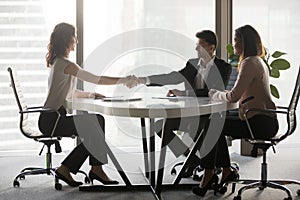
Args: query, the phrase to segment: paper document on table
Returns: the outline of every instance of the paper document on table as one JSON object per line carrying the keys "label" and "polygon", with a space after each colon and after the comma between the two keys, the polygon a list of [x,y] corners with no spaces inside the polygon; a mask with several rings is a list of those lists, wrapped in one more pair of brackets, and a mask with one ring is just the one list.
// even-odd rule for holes
{"label": "paper document on table", "polygon": [[143,99],[139,97],[129,97],[117,96],[115,97],[107,97],[101,98],[101,100],[106,101],[117,101],[121,102],[128,101],[138,101]]}
{"label": "paper document on table", "polygon": [[167,96],[163,97],[152,97],[152,99],[165,99],[172,100],[176,100],[185,99],[192,98],[194,97],[186,96]]}

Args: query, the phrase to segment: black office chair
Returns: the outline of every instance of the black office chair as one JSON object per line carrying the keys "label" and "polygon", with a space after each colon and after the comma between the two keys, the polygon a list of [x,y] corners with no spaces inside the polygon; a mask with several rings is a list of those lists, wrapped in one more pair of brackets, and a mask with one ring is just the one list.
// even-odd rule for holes
{"label": "black office chair", "polygon": [[[56,153],[60,153],[62,150],[59,141],[62,138],[58,137],[44,136],[40,131],[34,130],[30,127],[30,123],[28,117],[29,114],[33,113],[52,112],[56,112],[58,115],[58,117],[52,131],[52,136],[55,131],[60,115],[58,111],[50,109],[46,109],[42,107],[28,107],[26,104],[16,73],[13,69],[9,67],[8,70],[10,78],[10,86],[12,87],[19,110],[20,118],[20,122],[19,126],[20,130],[25,137],[35,140],[37,142],[43,143],[44,144],[39,154],[40,156],[45,146],[47,147],[46,160],[46,168],[34,167],[28,167],[23,169],[15,178],[13,182],[13,187],[19,187],[20,183],[17,179],[21,180],[26,178],[24,177],[28,175],[33,175],[44,174],[51,175],[55,177],[55,190],[61,190],[62,186],[59,182],[55,172],[55,168],[52,168],[52,159],[51,146],[54,145]],[[82,171],[78,172],[84,174],[85,178],[85,183],[89,183],[90,181],[86,173]]]}
{"label": "black office chair", "polygon": [[[268,187],[285,191],[289,197],[284,198],[284,200],[292,200],[291,192],[284,184],[296,184],[300,185],[300,182],[296,180],[267,180],[267,171],[266,152],[271,146],[275,154],[275,148],[274,148],[277,144],[285,139],[289,136],[295,131],[296,127],[296,108],[298,103],[300,91],[300,68],[299,70],[294,90],[288,107],[284,107],[278,106],[276,110],[266,109],[268,110],[262,109],[247,109],[244,115],[252,138],[246,140],[254,145],[254,149],[261,149],[263,153],[262,161],[261,166],[261,176],[260,180],[239,180],[238,183],[248,184],[239,189],[238,195],[234,197],[234,200],[242,200],[241,194],[248,189],[254,188],[258,188],[262,190]],[[284,114],[286,115],[287,125],[287,131],[283,134],[278,134],[273,138],[265,140],[256,140],[253,135],[251,127],[247,119],[247,115],[252,112],[269,113],[273,113]],[[300,195],[300,190],[298,190],[296,194]]]}

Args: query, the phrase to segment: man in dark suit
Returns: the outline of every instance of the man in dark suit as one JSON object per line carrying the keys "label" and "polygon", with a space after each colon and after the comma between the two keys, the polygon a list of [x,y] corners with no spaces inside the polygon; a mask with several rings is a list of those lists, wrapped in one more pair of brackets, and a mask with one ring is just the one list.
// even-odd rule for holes
{"label": "man in dark suit", "polygon": [[[210,88],[215,88],[223,91],[227,85],[230,75],[232,69],[230,64],[215,56],[215,50],[217,46],[217,37],[214,32],[208,30],[204,30],[195,34],[198,39],[196,50],[199,57],[188,60],[185,67],[179,71],[174,71],[167,74],[162,74],[145,77],[138,77],[138,83],[142,83],[148,86],[157,86],[170,85],[184,83],[185,85],[185,90],[183,91],[175,89],[171,90],[167,93],[167,96],[187,96],[208,97],[208,92]],[[177,130],[188,132],[191,138],[195,140],[203,128],[209,117],[209,115],[202,115],[204,116],[196,117],[172,118],[165,121],[164,131],[164,136],[169,147],[177,158],[182,154],[187,155],[189,152],[189,147],[172,131]],[[184,176],[191,176],[194,168],[199,164],[200,160],[197,156],[193,156],[186,172]],[[160,137],[161,135],[163,120],[155,121],[155,131]]]}

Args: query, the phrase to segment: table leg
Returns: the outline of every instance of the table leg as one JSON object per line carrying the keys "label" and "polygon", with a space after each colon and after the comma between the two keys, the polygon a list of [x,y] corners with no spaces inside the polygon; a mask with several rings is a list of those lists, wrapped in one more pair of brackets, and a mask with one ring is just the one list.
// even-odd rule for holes
{"label": "table leg", "polygon": [[155,187],[155,156],[155,141],[154,124],[154,119],[152,118],[150,118],[150,134],[149,132],[150,138],[149,136],[150,143],[149,147],[150,161],[150,183],[153,188]]}
{"label": "table leg", "polygon": [[157,183],[155,188],[155,192],[158,197],[161,198],[161,190],[163,178],[164,169],[166,153],[166,149],[167,145],[164,136],[165,118],[163,122],[163,123],[161,139],[161,148],[159,161],[159,165],[157,177]]}
{"label": "table leg", "polygon": [[195,155],[200,146],[201,146],[201,142],[203,141],[202,138],[201,138],[204,132],[203,128],[202,130],[193,146],[192,149],[185,160],[183,165],[180,171],[177,175],[173,182],[173,185],[178,185],[181,179],[183,173],[186,169],[187,168],[187,164],[189,163],[191,155]]}
{"label": "table leg", "polygon": [[104,143],[106,152],[107,152],[112,161],[118,172],[122,178],[124,182],[126,185],[127,186],[132,186],[131,182],[129,180],[124,171],[117,160],[113,153],[105,141]]}
{"label": "table leg", "polygon": [[149,162],[148,147],[146,135],[145,120],[144,118],[141,118],[141,122],[142,136],[142,141],[143,147],[144,159],[145,171],[145,175],[149,180]]}

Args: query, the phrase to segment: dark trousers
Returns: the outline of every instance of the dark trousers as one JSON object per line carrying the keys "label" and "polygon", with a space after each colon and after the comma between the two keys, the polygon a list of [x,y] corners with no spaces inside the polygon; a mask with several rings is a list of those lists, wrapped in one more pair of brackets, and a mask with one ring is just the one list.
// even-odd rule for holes
{"label": "dark trousers", "polygon": [[[176,130],[187,132],[188,132],[191,138],[195,141],[199,135],[205,124],[209,118],[210,115],[202,115],[204,116],[196,117],[174,118],[172,118],[166,119],[164,127],[164,138],[168,146],[174,154],[177,158],[178,157],[183,154],[187,156],[189,148],[179,137],[178,135],[173,132]],[[161,137],[162,132],[163,120],[159,120],[155,122],[154,129],[158,136]]]}
{"label": "dark trousers", "polygon": [[[105,137],[104,135],[105,125],[103,116],[96,114],[89,114],[75,115],[67,116],[65,110],[62,106],[59,110],[61,115],[55,131],[54,136],[68,137],[77,136],[81,139],[81,143],[76,147],[73,150],[65,159],[62,163],[64,165],[73,173],[76,174],[86,159],[89,156],[89,162],[91,166],[95,166],[105,164],[108,162],[106,153],[104,147]],[[45,135],[50,136],[56,120],[57,118],[57,113],[42,113],[39,118],[39,128],[41,132]]]}
{"label": "dark trousers", "polygon": [[[224,126],[221,134],[217,142],[213,148],[205,157],[201,159],[201,166],[206,169],[213,169],[216,167],[230,167],[230,158],[227,144],[225,136],[230,136],[234,139],[240,139],[251,138],[251,136],[247,126],[246,121],[241,120],[236,116],[230,116],[226,117]],[[277,132],[279,127],[277,119],[264,115],[256,115],[248,120],[252,129],[253,134],[255,139],[267,139],[271,138],[275,136]]]}

